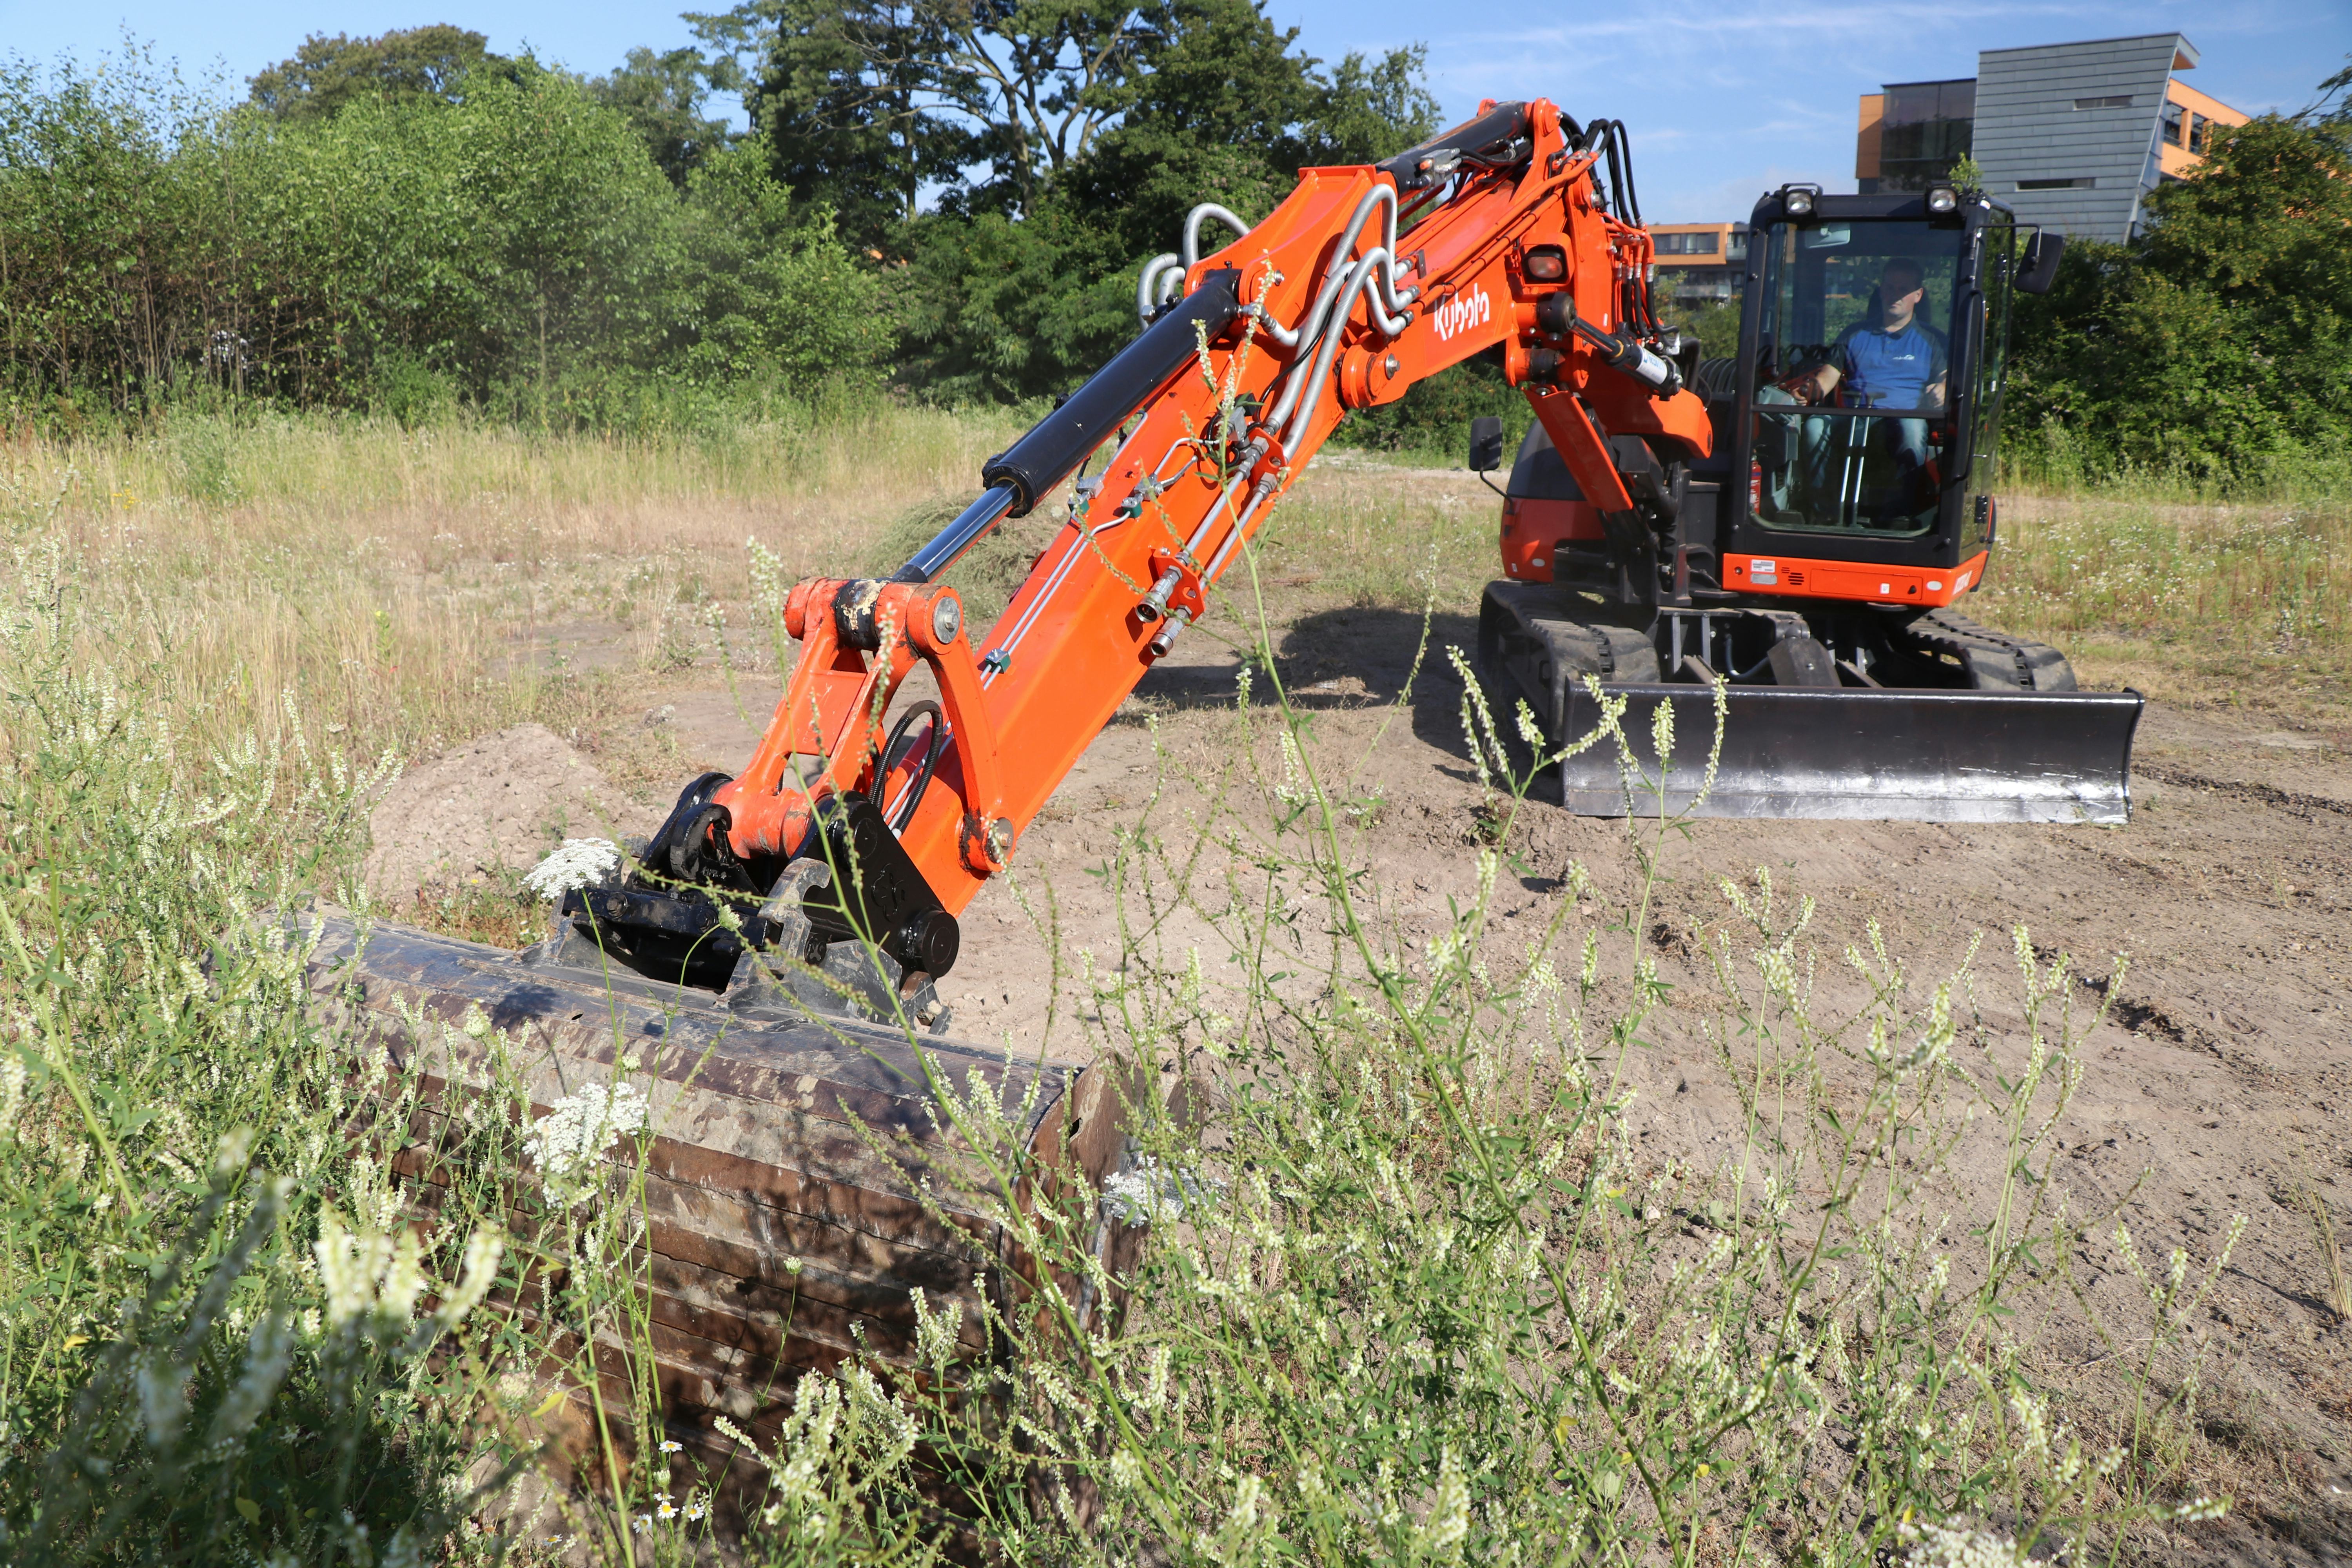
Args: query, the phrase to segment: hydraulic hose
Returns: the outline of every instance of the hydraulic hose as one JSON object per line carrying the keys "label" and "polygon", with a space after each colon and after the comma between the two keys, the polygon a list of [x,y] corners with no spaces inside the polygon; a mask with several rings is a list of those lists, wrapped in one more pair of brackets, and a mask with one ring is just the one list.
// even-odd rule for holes
{"label": "hydraulic hose", "polygon": [[1164,274],[1171,269],[1181,269],[1181,257],[1174,253],[1163,253],[1147,260],[1139,275],[1137,295],[1137,309],[1139,321],[1146,328],[1150,325],[1161,301],[1157,296],[1160,291],[1157,286]]}
{"label": "hydraulic hose", "polygon": [[903,834],[923,799],[947,741],[947,724],[938,702],[924,699],[912,704],[899,716],[882,750],[880,768],[887,770],[914,721],[928,714],[933,726],[925,740],[925,754],[918,772],[902,795],[902,804],[885,818],[893,834]]}
{"label": "hydraulic hose", "polygon": [[1200,260],[1199,230],[1204,220],[1213,218],[1229,226],[1237,237],[1246,238],[1253,226],[1222,205],[1213,203],[1203,203],[1193,207],[1187,216],[1183,231],[1181,262],[1188,270]]}
{"label": "hydraulic hose", "polygon": [[[1288,418],[1282,438],[1286,451],[1296,445],[1334,363],[1342,333],[1336,329],[1323,332],[1306,378],[1300,379],[1296,369],[1274,416],[1267,421],[1270,427]],[[1373,250],[1347,273],[1330,319],[1333,324],[1344,323],[1357,298],[1377,276],[1392,285],[1391,258],[1385,247]],[[1385,286],[1377,291],[1368,312],[1372,325],[1385,337],[1393,338],[1403,331],[1412,318],[1398,305],[1391,307],[1394,313],[1383,312],[1381,293],[1395,299],[1391,287]]]}

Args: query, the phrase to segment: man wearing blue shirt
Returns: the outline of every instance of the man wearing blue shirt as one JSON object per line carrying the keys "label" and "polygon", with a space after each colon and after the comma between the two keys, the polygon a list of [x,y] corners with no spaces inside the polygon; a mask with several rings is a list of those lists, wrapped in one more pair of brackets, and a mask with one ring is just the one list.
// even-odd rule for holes
{"label": "man wearing blue shirt", "polygon": [[[1827,362],[1783,384],[1803,403],[1821,403],[1834,394],[1840,406],[1914,409],[1931,415],[1945,407],[1948,360],[1945,336],[1919,320],[1917,312],[1925,294],[1925,269],[1913,258],[1898,257],[1886,261],[1879,282],[1877,321],[1858,321],[1841,333]],[[1895,454],[1906,498],[1916,490],[1916,477],[1927,462],[1927,424],[1925,418],[1870,419],[1871,434]],[[1820,442],[1816,457],[1826,461],[1832,442]],[[1829,480],[1825,470],[1817,477],[1817,484]],[[1901,510],[1914,510],[1907,499]]]}

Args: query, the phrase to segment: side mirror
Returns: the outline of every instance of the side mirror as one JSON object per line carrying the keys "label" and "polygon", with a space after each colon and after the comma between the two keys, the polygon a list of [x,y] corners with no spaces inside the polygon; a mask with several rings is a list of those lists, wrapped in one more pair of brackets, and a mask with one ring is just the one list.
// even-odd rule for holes
{"label": "side mirror", "polygon": [[1499,416],[1475,417],[1471,423],[1471,437],[1467,466],[1471,471],[1483,474],[1494,471],[1501,466],[1504,441],[1503,422]]}
{"label": "side mirror", "polygon": [[2053,286],[2065,244],[2064,235],[2045,229],[2036,231],[2028,242],[2021,258],[2015,286],[2021,293],[2044,296]]}

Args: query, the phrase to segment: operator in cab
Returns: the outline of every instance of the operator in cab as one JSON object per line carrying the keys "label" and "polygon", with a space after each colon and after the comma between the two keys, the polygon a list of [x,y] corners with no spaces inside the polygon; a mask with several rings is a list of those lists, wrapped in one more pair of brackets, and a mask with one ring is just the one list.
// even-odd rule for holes
{"label": "operator in cab", "polygon": [[[1896,256],[1885,264],[1876,295],[1875,321],[1867,315],[1841,332],[1825,362],[1781,384],[1800,403],[1819,404],[1832,399],[1844,407],[1915,409],[1930,415],[1945,408],[1948,355],[1947,338],[1919,319],[1918,309],[1925,297],[1925,269],[1916,259]],[[1892,452],[1907,484],[1914,483],[1928,461],[1928,427],[1925,418],[1872,420],[1875,438]]]}

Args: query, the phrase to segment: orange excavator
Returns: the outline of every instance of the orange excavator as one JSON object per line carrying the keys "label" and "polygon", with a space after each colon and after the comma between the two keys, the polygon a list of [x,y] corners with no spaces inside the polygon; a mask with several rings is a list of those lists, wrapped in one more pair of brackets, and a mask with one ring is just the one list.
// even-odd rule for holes
{"label": "orange excavator", "polygon": [[[889,579],[812,579],[791,589],[783,618],[801,652],[771,726],[740,773],[697,778],[635,860],[568,894],[535,963],[627,968],[752,1009],[842,1005],[933,1020],[959,946],[958,913],[1013,861],[1023,831],[1123,700],[1177,641],[1338,423],[1475,355],[1496,355],[1535,416],[1508,484],[1501,531],[1505,572],[1481,605],[1478,663],[1507,709],[1523,698],[1555,743],[1590,728],[1595,679],[1641,736],[1656,704],[1686,705],[1669,805],[1688,805],[1706,769],[1718,686],[1730,710],[1705,810],[1733,815],[2118,821],[2137,696],[2079,692],[2056,651],[1987,630],[1948,608],[1982,580],[1996,526],[1991,483],[2010,290],[2047,286],[2057,248],[1973,191],[1843,198],[1792,185],[1765,198],[1751,225],[1738,353],[1709,361],[1655,314],[1652,238],[1638,220],[1624,129],[1538,102],[1486,103],[1475,118],[1378,165],[1307,169],[1277,210],[1254,226],[1213,205],[1189,216],[1181,253],[1153,258],[1139,280],[1139,336],[983,470],[981,496]],[[975,628],[943,574],[992,528],[1045,504],[1069,483],[1068,519],[993,627]],[[1556,764],[1562,802],[1588,813],[1629,809],[1622,759],[1594,747]],[[1474,428],[1472,468],[1500,467],[1499,425]],[[1202,255],[1202,229],[1213,224],[1234,238]],[[934,696],[904,693],[919,666]]]}
{"label": "orange excavator", "polygon": [[[610,1419],[633,1405],[709,1468],[723,1510],[767,1481],[739,1434],[774,1442],[801,1373],[877,1357],[913,1369],[925,1296],[977,1355],[1042,1279],[1002,1205],[1049,1205],[1100,1268],[1061,1278],[1072,1332],[1115,1332],[1143,1231],[1105,1195],[1118,1179],[1153,1183],[1128,1133],[1157,1080],[1121,1060],[1025,1060],[953,1040],[936,982],[957,963],[960,912],[1016,855],[1022,833],[1137,682],[1174,647],[1337,423],[1475,354],[1494,354],[1534,411],[1500,519],[1504,571],[1479,612],[1479,679],[1537,718],[1565,805],[1595,814],[1633,810],[1643,789],[1611,747],[1569,752],[1607,700],[1644,750],[1660,704],[1679,708],[1665,805],[1726,814],[2006,821],[2120,820],[2137,695],[2079,692],[2056,652],[1958,617],[1951,604],[1981,582],[1996,531],[1991,481],[2009,291],[2046,285],[2054,249],[1975,192],[1843,198],[1790,185],[1755,211],[1737,353],[1710,359],[1657,319],[1622,129],[1537,102],[1503,104],[1381,165],[1316,169],[1259,225],[1204,205],[1139,280],[1139,336],[984,470],[981,496],[888,581],[814,579],[792,588],[783,618],[802,648],[769,730],[740,774],[698,777],[635,853],[572,843],[532,877],[561,898],[548,940],[519,954],[322,910],[296,922],[319,1000],[360,1025],[383,1116],[372,1125],[420,1213],[504,1134],[497,1105],[589,1127],[639,1092],[655,1131],[608,1153],[614,1192],[645,1226],[625,1265],[645,1312],[582,1342],[574,1460],[593,1471],[651,1428]],[[993,627],[975,628],[943,573],[1001,521],[1051,504],[1066,519]],[[1500,467],[1502,431],[1475,428],[1472,468]],[[1002,1144],[1012,1192],[965,1156]],[[536,1283],[508,1299],[526,1321],[544,1299]],[[1708,757],[1717,700],[1729,710],[1719,756]],[[1236,237],[1203,256],[1204,226]]]}

